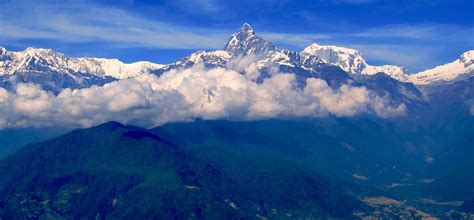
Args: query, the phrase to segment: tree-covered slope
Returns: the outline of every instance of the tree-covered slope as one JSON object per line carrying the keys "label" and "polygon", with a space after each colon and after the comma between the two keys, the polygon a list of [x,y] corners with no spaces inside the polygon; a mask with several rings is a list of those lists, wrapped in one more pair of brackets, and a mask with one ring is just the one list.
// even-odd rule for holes
{"label": "tree-covered slope", "polygon": [[[118,123],[112,122],[88,129],[75,130],[67,134],[48,141],[28,145],[0,162],[0,218],[10,219],[27,218],[103,218],[107,219],[126,218],[210,218],[214,219],[239,218],[256,218],[260,216],[279,218],[291,216],[296,217],[327,217],[350,218],[355,210],[368,210],[365,205],[349,193],[335,181],[316,177],[299,169],[292,169],[292,165],[278,164],[273,167],[271,161],[263,162],[253,175],[245,176],[228,175],[226,168],[233,174],[236,167],[222,166],[216,167],[199,159],[187,151],[162,139],[156,135],[139,128],[124,126]],[[277,175],[275,168],[283,170]],[[249,184],[241,184],[243,179]],[[292,177],[295,181],[287,181]]]}

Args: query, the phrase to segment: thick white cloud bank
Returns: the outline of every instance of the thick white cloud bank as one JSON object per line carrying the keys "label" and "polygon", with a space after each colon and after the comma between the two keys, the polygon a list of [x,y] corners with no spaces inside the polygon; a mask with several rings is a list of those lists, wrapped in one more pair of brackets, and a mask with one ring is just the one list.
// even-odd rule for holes
{"label": "thick white cloud bank", "polygon": [[100,87],[96,86],[84,89],[66,89],[57,95],[42,90],[39,86],[31,84],[19,84],[13,92],[0,88],[0,128],[15,127],[62,125],[86,127],[112,120],[128,124],[150,127],[170,122],[187,121],[197,118],[210,119],[251,120],[255,119],[301,117],[320,117],[329,115],[342,116],[352,116],[366,112],[373,113],[381,117],[391,117],[405,114],[406,108],[404,104],[390,105],[388,98],[377,96],[365,88],[345,85],[338,89],[332,89],[325,81],[318,79],[307,79],[307,85],[303,88],[296,87],[296,75],[277,73],[260,84],[253,82],[251,74],[247,77],[235,71],[222,68],[206,69],[198,66],[189,69],[169,71],[160,77],[147,74],[133,78],[116,81]]}

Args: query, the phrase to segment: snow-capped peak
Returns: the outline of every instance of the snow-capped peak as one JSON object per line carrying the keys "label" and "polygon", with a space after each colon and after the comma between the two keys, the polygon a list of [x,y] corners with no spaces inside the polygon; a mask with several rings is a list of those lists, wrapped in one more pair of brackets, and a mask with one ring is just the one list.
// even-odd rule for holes
{"label": "snow-capped peak", "polygon": [[320,45],[316,43],[313,43],[311,44],[302,51],[309,53],[314,53],[319,51],[322,50],[332,51],[342,53],[347,55],[356,56],[361,56],[360,52],[354,49],[336,46],[334,45]]}
{"label": "snow-capped peak", "polygon": [[[34,56],[41,56],[56,55],[61,53],[55,52],[51,49],[47,48],[40,48],[28,47],[24,52],[24,54],[26,54]],[[61,55],[63,55],[62,53]]]}
{"label": "snow-capped peak", "polygon": [[224,48],[230,55],[235,56],[253,54],[262,54],[277,49],[274,45],[260,37],[255,35],[255,33],[253,29],[248,23],[244,23],[241,27],[238,32],[234,33]]}
{"label": "snow-capped peak", "polygon": [[443,65],[414,74],[409,76],[410,81],[416,84],[430,84],[439,83],[461,79],[474,75],[474,50],[471,50],[464,53],[456,60],[450,63]]}
{"label": "snow-capped peak", "polygon": [[70,59],[68,63],[69,67],[75,71],[81,73],[88,73],[100,76],[110,76],[117,79],[121,79],[133,77],[164,67],[164,65],[158,64],[153,63],[145,61],[141,61],[132,63],[124,63],[119,60],[115,59],[97,58],[76,58],[74,59]]}
{"label": "snow-capped peak", "polygon": [[248,37],[249,36],[255,35],[254,30],[251,26],[251,25],[246,22],[240,27],[242,28],[240,28],[238,33],[243,34],[245,33]]}
{"label": "snow-capped peak", "polygon": [[199,63],[203,63],[206,65],[214,65],[216,66],[223,65],[228,62],[231,58],[230,54],[226,51],[222,50],[218,50],[209,52],[203,51],[198,51],[180,60],[175,63],[176,65],[185,66],[193,65]]}
{"label": "snow-capped peak", "polygon": [[59,72],[67,74],[69,72],[65,67],[67,60],[66,56],[61,53],[55,52],[50,49],[28,47],[26,50],[19,52],[15,52],[5,51],[5,55],[2,56],[2,61],[4,61],[0,63],[0,75],[10,75],[16,73],[21,73],[31,71],[39,72],[48,70],[49,71]]}
{"label": "snow-capped peak", "polygon": [[353,74],[372,75],[377,73],[382,72],[392,77],[401,81],[408,81],[406,68],[392,65],[374,66],[369,65],[358,50],[342,47],[331,45],[320,45],[313,43],[304,49],[300,54],[303,60],[304,61],[312,58],[317,57],[326,63],[338,66],[345,71]]}
{"label": "snow-capped peak", "polygon": [[363,70],[367,65],[364,59],[361,55],[357,50],[341,47],[331,45],[325,46],[314,43],[304,49],[301,53],[302,57],[306,57],[313,56],[319,57],[323,62],[338,66],[345,71],[355,74],[361,74]]}
{"label": "snow-capped peak", "polygon": [[468,65],[473,63],[474,59],[474,50],[469,50],[471,51],[468,51],[462,54],[459,59],[460,59],[460,61],[466,64],[468,64]]}

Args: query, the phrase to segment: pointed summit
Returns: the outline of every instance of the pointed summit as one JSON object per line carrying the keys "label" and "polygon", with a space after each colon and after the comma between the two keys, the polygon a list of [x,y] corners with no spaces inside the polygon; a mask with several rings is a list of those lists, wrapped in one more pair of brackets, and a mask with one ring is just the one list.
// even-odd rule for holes
{"label": "pointed summit", "polygon": [[238,32],[234,33],[232,37],[229,40],[224,49],[226,51],[233,56],[253,54],[259,55],[276,49],[276,47],[272,43],[265,41],[262,37],[256,36],[254,30],[248,23],[244,23],[241,27]]}
{"label": "pointed summit", "polygon": [[106,131],[113,131],[118,129],[119,128],[124,128],[125,126],[120,123],[116,121],[111,121],[98,125],[94,127],[93,128]]}
{"label": "pointed summit", "polygon": [[238,33],[248,33],[250,35],[255,35],[254,30],[251,26],[251,25],[246,22],[240,27],[242,28],[240,28]]}
{"label": "pointed summit", "polygon": [[3,60],[7,55],[8,52],[7,49],[2,46],[0,46],[0,61],[4,61]]}
{"label": "pointed summit", "polygon": [[474,50],[469,50],[471,51],[468,51],[462,54],[459,59],[460,59],[461,62],[468,64],[472,64],[474,60]]}

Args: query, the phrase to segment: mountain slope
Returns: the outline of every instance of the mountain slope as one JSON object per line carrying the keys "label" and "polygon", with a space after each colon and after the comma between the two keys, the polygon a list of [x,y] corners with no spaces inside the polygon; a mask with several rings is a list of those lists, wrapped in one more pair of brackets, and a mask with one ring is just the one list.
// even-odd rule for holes
{"label": "mountain slope", "polygon": [[[152,131],[181,146],[199,149],[205,147],[215,146],[228,151],[236,151],[243,154],[247,153],[254,156],[263,155],[302,164],[306,167],[340,179],[358,181],[353,174],[360,175],[368,178],[360,182],[387,185],[403,179],[406,172],[423,172],[427,164],[424,160],[426,153],[416,147],[426,139],[425,133],[419,128],[413,128],[414,132],[398,131],[392,123],[368,118],[352,118],[348,119],[328,118],[310,120],[272,120],[249,122],[200,121],[185,123],[172,123],[157,127]],[[408,142],[415,146],[412,153],[404,151]],[[416,135],[400,139],[400,136],[407,136],[412,133],[416,133]]]}
{"label": "mountain slope", "polygon": [[[219,171],[205,164],[200,163],[175,146],[167,143],[156,136],[137,129],[123,126],[117,123],[109,123],[86,130],[77,130],[53,140],[28,146],[1,162],[0,199],[4,203],[0,216],[17,218],[23,216],[41,217],[50,215],[58,217],[75,218],[81,217],[91,218],[97,216],[101,218],[161,216],[188,218],[193,213],[202,217],[224,217],[228,215],[247,216],[239,210],[234,209],[225,203],[225,199],[230,199],[244,209],[247,202],[240,201],[228,192],[228,188],[238,192],[235,184]],[[14,202],[22,200],[27,201],[23,203]]]}
{"label": "mountain slope", "polygon": [[[256,195],[254,186],[248,185],[241,186],[224,172],[198,159],[187,151],[163,140],[159,137],[142,129],[111,122],[93,128],[78,130],[48,141],[26,146],[16,153],[0,162],[0,218],[12,219],[25,218],[103,218],[107,219],[126,218],[210,218],[214,219],[257,218],[257,215],[278,218],[284,217],[289,213],[295,217],[349,217],[355,209],[367,210],[366,206],[329,181],[321,181],[308,174],[299,176],[288,168],[288,175],[297,175],[301,180],[297,186],[291,182],[286,183],[286,188],[268,188],[268,194]],[[311,197],[304,193],[291,194],[304,189],[311,189]],[[285,183],[285,177],[277,175],[276,178]],[[265,174],[258,177],[266,179]],[[282,199],[292,204],[284,203]]]}
{"label": "mountain slope", "polygon": [[224,48],[225,52],[226,51],[233,56],[239,56],[253,54],[259,55],[265,53],[276,50],[276,47],[271,43],[258,36],[256,36],[254,31],[252,27],[248,23],[244,23],[238,32],[234,33],[232,37],[228,41],[228,42]]}
{"label": "mountain slope", "polygon": [[409,75],[409,80],[415,84],[419,84],[423,85],[430,84],[436,84],[463,79],[473,76],[474,72],[474,50],[471,50],[464,53],[456,60],[450,63],[435,67],[436,68],[426,70],[415,74]]}
{"label": "mountain slope", "polygon": [[61,53],[56,52],[50,49],[34,48],[28,48],[24,51],[18,52],[10,52],[0,46],[0,85],[4,84],[6,88],[18,82],[29,82],[41,85],[46,89],[58,92],[65,88],[80,88],[89,87],[93,85],[101,85],[114,80],[127,78],[150,72],[156,69],[163,68],[163,65],[146,62],[138,62],[129,64],[125,64],[116,59],[94,58],[77,58],[69,57]]}
{"label": "mountain slope", "polygon": [[342,47],[332,46],[324,46],[313,43],[304,49],[300,54],[304,59],[308,59],[309,57],[313,56],[317,57],[323,62],[341,67],[343,70],[352,74],[361,75],[373,75],[381,72],[386,74],[400,81],[407,82],[408,80],[406,76],[407,71],[406,68],[397,66],[390,65],[376,66],[369,65],[362,56],[359,51],[352,49]]}
{"label": "mountain slope", "polygon": [[56,52],[50,49],[36,48],[29,47],[25,51],[19,52],[10,52],[0,46],[1,57],[0,55],[0,64],[2,68],[0,68],[0,76],[5,75],[11,75],[17,73],[29,71],[53,71],[61,73],[82,74],[92,74],[96,76],[106,77],[107,76],[118,79],[129,78],[154,69],[162,68],[165,65],[162,65],[144,61],[126,64],[116,59],[94,58],[79,58],[69,57],[61,53]]}

